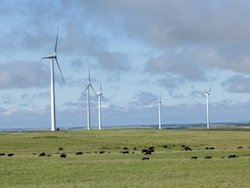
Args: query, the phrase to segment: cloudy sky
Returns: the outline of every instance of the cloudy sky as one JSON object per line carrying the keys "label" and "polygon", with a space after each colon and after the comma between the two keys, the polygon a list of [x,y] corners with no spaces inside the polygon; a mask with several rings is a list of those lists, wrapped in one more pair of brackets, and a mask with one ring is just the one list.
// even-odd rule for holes
{"label": "cloudy sky", "polygon": [[[250,121],[250,1],[246,0],[153,0],[70,0],[36,0],[2,0],[0,6],[0,128],[50,128],[50,62],[42,57],[53,53],[57,29],[59,25],[59,34],[57,54],[59,63],[67,85],[62,82],[59,70],[55,66],[57,127],[87,127],[86,114],[86,93],[84,93],[88,77],[88,64],[90,68],[92,86],[98,91],[101,78],[104,101],[102,105],[103,115],[103,126],[116,125],[145,125],[158,124],[158,97],[162,95],[162,124],[199,123],[206,123],[206,99],[204,93],[212,84],[211,97],[211,122],[243,122]],[[96,128],[98,123],[97,114],[97,99],[92,91],[91,96],[91,109],[92,127]]]}

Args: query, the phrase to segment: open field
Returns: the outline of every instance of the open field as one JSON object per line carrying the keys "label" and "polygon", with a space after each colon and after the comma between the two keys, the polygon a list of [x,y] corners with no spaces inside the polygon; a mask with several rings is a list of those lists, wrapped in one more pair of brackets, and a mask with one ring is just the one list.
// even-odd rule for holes
{"label": "open field", "polygon": [[[236,129],[232,128],[228,129],[222,128],[211,130],[164,130],[142,129],[118,129],[98,131],[97,130],[87,131],[32,132],[9,133],[5,132],[0,133],[0,154],[5,153],[6,155],[0,156],[0,187],[96,187],[187,187],[249,187],[250,183],[250,129],[238,128]],[[141,149],[147,149],[154,146],[154,152],[150,155],[145,155],[141,153]],[[38,155],[43,152],[52,156],[39,157]],[[67,158],[60,158],[60,153],[67,153]],[[121,151],[128,151],[123,148],[128,147],[129,154],[122,154]],[[236,158],[228,159],[229,154],[239,156]],[[187,146],[192,149],[187,151],[183,149],[183,145]],[[83,155],[76,155],[76,152],[83,152]],[[211,159],[204,159],[205,156],[211,156]],[[143,157],[148,157],[150,160],[142,160]],[[11,153],[15,155],[12,157],[6,156]],[[101,155],[99,151],[106,151]],[[199,159],[190,159],[195,156]],[[58,148],[64,148],[60,152]],[[205,149],[213,147],[215,149]],[[239,145],[243,148],[238,149]]]}

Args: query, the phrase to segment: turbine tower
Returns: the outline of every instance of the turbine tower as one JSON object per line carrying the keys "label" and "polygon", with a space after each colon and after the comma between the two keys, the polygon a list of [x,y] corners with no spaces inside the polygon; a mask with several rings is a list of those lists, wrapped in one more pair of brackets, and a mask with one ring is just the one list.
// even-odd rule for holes
{"label": "turbine tower", "polygon": [[162,96],[160,95],[158,103],[158,114],[159,118],[158,116],[159,120],[159,130],[163,129],[162,128],[161,121],[161,110],[162,100]]}
{"label": "turbine tower", "polygon": [[90,70],[88,66],[88,75],[89,73],[88,78],[88,84],[87,82],[86,87],[84,91],[85,93],[87,90],[87,130],[90,130],[91,129],[91,125],[90,112],[90,87],[94,92],[96,96],[96,93],[93,87],[92,86],[90,78]]}
{"label": "turbine tower", "polygon": [[205,89],[205,93],[207,105],[207,129],[210,129],[210,115],[209,100],[211,89],[211,85],[209,91],[206,91]]}
{"label": "turbine tower", "polygon": [[101,108],[101,99],[102,97],[104,101],[104,99],[102,93],[102,89],[101,78],[100,81],[100,88],[99,92],[96,93],[98,100],[98,118],[99,122],[98,120],[99,124],[99,130],[103,129],[102,128],[102,123]]}
{"label": "turbine tower", "polygon": [[62,77],[62,79],[65,85],[65,81],[61,70],[57,59],[57,48],[58,36],[59,28],[57,28],[57,33],[56,40],[55,44],[54,53],[53,55],[46,56],[41,59],[50,59],[51,61],[51,131],[55,131],[56,129],[56,118],[55,101],[55,91],[54,74],[54,59],[57,65],[59,70]]}

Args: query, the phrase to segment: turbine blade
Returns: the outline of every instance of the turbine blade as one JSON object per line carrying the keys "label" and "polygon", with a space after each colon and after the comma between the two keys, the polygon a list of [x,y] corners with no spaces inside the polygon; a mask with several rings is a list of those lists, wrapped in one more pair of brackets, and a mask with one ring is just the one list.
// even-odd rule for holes
{"label": "turbine blade", "polygon": [[57,48],[58,38],[59,26],[57,29],[57,33],[55,45],[54,53],[56,56],[57,52]]}
{"label": "turbine blade", "polygon": [[212,86],[212,84],[210,85],[209,94],[210,94]]}
{"label": "turbine blade", "polygon": [[85,93],[86,91],[89,87],[89,85],[87,85],[84,91]]}
{"label": "turbine blade", "polygon": [[91,84],[88,85],[91,87],[97,97],[97,94]]}
{"label": "turbine blade", "polygon": [[64,84],[65,85],[66,85],[65,82],[61,69],[58,62],[57,57],[55,57],[56,62],[58,67],[63,80]]}

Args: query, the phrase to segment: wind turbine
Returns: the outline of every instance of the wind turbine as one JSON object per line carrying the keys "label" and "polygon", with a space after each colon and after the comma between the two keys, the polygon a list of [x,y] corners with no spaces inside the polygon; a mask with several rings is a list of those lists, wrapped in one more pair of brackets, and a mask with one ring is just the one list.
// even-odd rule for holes
{"label": "wind turbine", "polygon": [[159,125],[159,130],[163,129],[162,128],[161,121],[161,109],[162,101],[162,97],[160,94],[159,101],[157,102],[158,104],[158,111]]}
{"label": "wind turbine", "polygon": [[59,28],[57,28],[57,33],[56,40],[55,44],[54,53],[53,55],[49,55],[49,56],[42,57],[42,59],[50,59],[51,61],[51,131],[55,131],[56,129],[56,120],[55,103],[55,91],[54,74],[54,59],[57,65],[59,70],[62,77],[62,79],[65,85],[65,81],[61,70],[57,59],[57,50],[58,34]]}
{"label": "wind turbine", "polygon": [[90,113],[90,87],[94,92],[96,96],[96,93],[93,87],[92,86],[90,78],[90,70],[88,66],[88,73],[89,71],[88,80],[88,84],[87,82],[86,87],[84,91],[85,93],[87,90],[87,130],[90,130],[91,126]]}
{"label": "wind turbine", "polygon": [[207,129],[210,129],[210,115],[209,102],[209,98],[211,90],[211,85],[209,91],[206,91],[205,89],[205,93],[207,105]]}
{"label": "wind turbine", "polygon": [[101,108],[101,99],[102,97],[104,101],[104,99],[102,93],[102,89],[101,78],[100,81],[100,88],[99,92],[96,93],[98,100],[98,114],[99,126],[99,130],[103,129],[102,128],[102,123]]}

